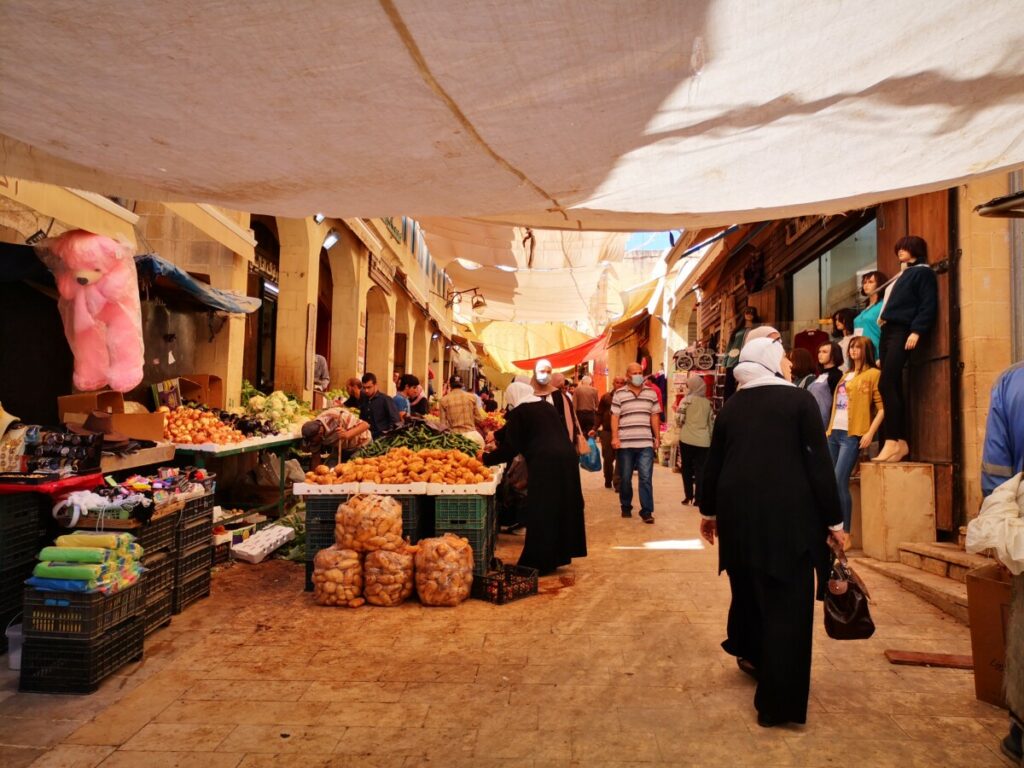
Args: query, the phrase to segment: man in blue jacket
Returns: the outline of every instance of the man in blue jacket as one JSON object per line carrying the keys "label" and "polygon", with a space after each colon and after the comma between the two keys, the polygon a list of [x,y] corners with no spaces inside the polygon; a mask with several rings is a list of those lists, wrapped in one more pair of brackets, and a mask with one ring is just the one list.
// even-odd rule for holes
{"label": "man in blue jacket", "polygon": [[[992,389],[983,450],[981,479],[983,495],[988,496],[998,487],[1024,470],[1024,363],[1018,363],[1006,370],[999,376]],[[1024,706],[1024,669],[1014,669],[1016,655],[1008,653],[1004,674],[1006,678],[1006,697],[1011,719],[1010,731],[1001,744],[1002,752],[1012,759],[1023,762],[1022,735]],[[1018,614],[1024,601],[1024,575],[1014,577],[1008,626],[1007,648],[1016,647],[1014,643],[1024,643],[1024,638],[1018,637],[1024,627],[1024,620]]]}

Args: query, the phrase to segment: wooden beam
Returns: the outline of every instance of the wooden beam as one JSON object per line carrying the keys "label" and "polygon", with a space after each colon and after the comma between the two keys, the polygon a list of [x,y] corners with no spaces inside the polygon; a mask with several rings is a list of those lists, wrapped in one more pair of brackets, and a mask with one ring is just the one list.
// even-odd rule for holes
{"label": "wooden beam", "polygon": [[900,665],[936,667],[970,670],[974,668],[972,655],[934,653],[929,652],[903,651],[890,649],[883,652],[890,663]]}

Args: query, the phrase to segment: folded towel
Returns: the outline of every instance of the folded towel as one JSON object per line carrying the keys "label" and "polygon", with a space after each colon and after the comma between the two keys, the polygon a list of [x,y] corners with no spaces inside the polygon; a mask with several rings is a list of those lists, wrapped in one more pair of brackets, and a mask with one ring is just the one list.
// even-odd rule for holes
{"label": "folded towel", "polygon": [[48,561],[82,563],[104,563],[118,558],[117,550],[88,547],[65,547],[49,546],[40,551],[38,557],[39,561]]}
{"label": "folded towel", "polygon": [[87,593],[96,592],[101,590],[101,584],[95,581],[81,580],[53,579],[33,576],[26,580],[25,584],[41,591],[56,592],[64,592]]}
{"label": "folded towel", "polygon": [[49,561],[37,563],[33,571],[34,576],[42,578],[79,580],[85,581],[94,580],[103,580],[116,575],[119,569],[116,563],[93,564],[85,563],[60,563]]}
{"label": "folded towel", "polygon": [[135,538],[130,534],[124,533],[117,534],[111,533],[76,533],[59,536],[56,540],[57,547],[88,548],[99,548],[117,550],[125,554]]}

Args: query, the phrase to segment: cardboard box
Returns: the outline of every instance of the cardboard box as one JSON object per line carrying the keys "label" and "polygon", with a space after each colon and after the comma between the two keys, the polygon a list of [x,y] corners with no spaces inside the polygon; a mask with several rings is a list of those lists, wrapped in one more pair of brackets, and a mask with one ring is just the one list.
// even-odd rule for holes
{"label": "cardboard box", "polygon": [[66,423],[66,414],[70,413],[85,414],[97,410],[113,413],[124,413],[124,401],[122,393],[108,390],[99,391],[82,393],[58,397],[58,413],[61,421]]}
{"label": "cardboard box", "polygon": [[178,378],[179,391],[183,401],[192,401],[211,408],[223,409],[225,405],[225,399],[223,381],[219,376],[204,374],[189,374]]}
{"label": "cardboard box", "polygon": [[1011,585],[1009,572],[994,563],[973,569],[967,573],[966,580],[970,629],[975,681],[976,698],[1001,707],[1006,707],[1003,689],[1003,676],[1011,594]]}

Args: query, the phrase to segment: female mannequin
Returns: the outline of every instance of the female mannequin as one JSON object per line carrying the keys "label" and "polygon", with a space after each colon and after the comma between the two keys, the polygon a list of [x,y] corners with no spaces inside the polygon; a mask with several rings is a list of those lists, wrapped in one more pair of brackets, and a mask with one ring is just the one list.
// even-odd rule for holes
{"label": "female mannequin", "polygon": [[908,454],[905,395],[903,389],[902,372],[911,351],[916,348],[922,335],[928,332],[934,324],[937,312],[937,279],[928,264],[927,244],[921,237],[908,236],[900,239],[894,247],[901,266],[901,272],[886,290],[880,311],[881,341],[880,358],[882,371],[879,386],[885,410],[885,442],[879,454],[873,461],[902,461]]}
{"label": "female mannequin", "polygon": [[844,372],[850,369],[849,344],[854,332],[854,322],[855,314],[852,309],[844,308],[836,311],[832,316],[833,330],[832,338],[836,339],[842,351],[844,361],[841,367]]}
{"label": "female mannequin", "polygon": [[842,350],[836,342],[827,342],[819,346],[817,353],[818,366],[822,371],[815,380],[807,388],[815,398],[818,403],[824,429],[828,425],[835,391],[839,382],[843,375],[841,367],[843,360]]}
{"label": "female mannequin", "polygon": [[868,306],[856,316],[853,323],[854,335],[865,336],[871,340],[877,353],[880,349],[881,337],[881,328],[879,324],[879,316],[882,306],[882,293],[880,289],[888,282],[885,274],[876,270],[863,274],[861,293],[868,298]]}
{"label": "female mannequin", "polygon": [[733,374],[733,370],[739,360],[740,353],[750,330],[761,323],[757,309],[747,305],[737,319],[736,327],[731,337],[727,349],[725,398],[730,396],[736,391],[736,382]]}

